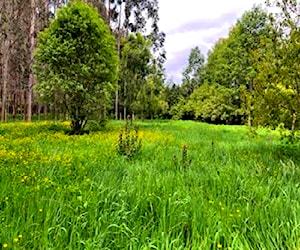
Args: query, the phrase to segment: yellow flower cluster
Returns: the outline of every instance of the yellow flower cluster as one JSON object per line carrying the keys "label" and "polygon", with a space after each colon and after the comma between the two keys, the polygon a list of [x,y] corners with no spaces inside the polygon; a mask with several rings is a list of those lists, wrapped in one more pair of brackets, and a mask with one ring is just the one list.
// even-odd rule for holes
{"label": "yellow flower cluster", "polygon": [[[13,238],[13,240],[12,240],[14,244],[18,243],[22,238],[23,237],[22,234],[19,234],[19,235]],[[10,247],[8,243],[6,242],[5,242],[2,244],[2,248],[5,249],[6,249]]]}

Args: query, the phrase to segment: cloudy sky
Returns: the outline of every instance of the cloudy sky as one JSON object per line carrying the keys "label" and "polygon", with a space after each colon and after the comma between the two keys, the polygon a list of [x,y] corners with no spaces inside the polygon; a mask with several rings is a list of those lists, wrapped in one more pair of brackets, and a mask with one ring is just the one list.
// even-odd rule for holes
{"label": "cloudy sky", "polygon": [[167,60],[165,65],[167,76],[168,78],[172,78],[176,83],[180,83],[183,69],[186,67],[189,53],[192,48],[199,46],[202,53],[206,56],[207,52],[219,38],[227,36],[229,30],[246,10],[250,10],[254,4],[259,4],[264,3],[264,0],[177,0],[159,0],[160,16],[160,30],[166,33],[166,37],[165,48],[167,52]]}

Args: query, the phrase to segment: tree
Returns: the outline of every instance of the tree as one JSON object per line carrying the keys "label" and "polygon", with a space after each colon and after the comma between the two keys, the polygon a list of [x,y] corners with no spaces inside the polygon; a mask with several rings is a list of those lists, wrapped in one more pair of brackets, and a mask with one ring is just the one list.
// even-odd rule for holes
{"label": "tree", "polygon": [[169,79],[166,84],[165,88],[164,89],[164,97],[165,101],[167,104],[168,108],[167,117],[170,118],[172,117],[171,111],[173,107],[177,104],[182,96],[181,95],[180,85],[175,84],[172,79]]}
{"label": "tree", "polygon": [[[121,40],[128,37],[131,34],[138,33],[143,34],[145,39],[151,42],[152,52],[156,55],[151,60],[155,60],[162,65],[166,58],[164,48],[165,34],[159,31],[158,22],[159,18],[158,13],[158,0],[85,0],[98,9],[99,12],[109,25],[117,40],[117,45],[119,54],[119,58],[121,58]],[[118,119],[119,105],[122,105],[122,99],[126,98],[122,94],[122,87],[127,84],[119,80],[119,87],[115,93],[115,118]]]}
{"label": "tree", "polygon": [[135,34],[130,34],[128,38],[123,40],[122,48],[121,52],[120,73],[121,96],[123,97],[121,100],[123,104],[123,113],[125,119],[128,114],[132,114],[134,111],[134,104],[137,98],[139,92],[146,83],[147,76],[151,73],[150,70],[151,51],[150,50],[151,42],[147,40],[139,33]]}
{"label": "tree", "polygon": [[259,124],[275,127],[282,124],[289,129],[294,130],[300,128],[300,73],[300,57],[299,59],[300,46],[299,42],[300,38],[300,33],[299,28],[300,20],[299,16],[300,8],[298,1],[288,0],[275,0],[267,2],[270,7],[276,7],[276,12],[270,14],[270,20],[275,30],[273,34],[272,40],[269,41],[267,49],[259,51],[262,59],[259,65],[259,73],[257,77],[256,94],[256,98],[264,103],[263,109],[256,109],[256,119]]}
{"label": "tree", "polygon": [[95,9],[79,0],[76,0],[60,10],[54,20],[47,29],[40,33],[36,55],[35,70],[38,82],[36,89],[42,101],[52,104],[56,102],[60,111],[65,113],[70,116],[72,123],[72,131],[76,134],[80,134],[84,128],[88,119],[92,119],[96,116],[104,118],[106,114],[108,103],[113,90],[114,90],[117,77],[117,54],[115,48],[115,41],[108,28]]}
{"label": "tree", "polygon": [[1,120],[6,122],[7,118],[7,98],[8,78],[9,50],[11,46],[11,27],[12,27],[10,18],[12,18],[13,12],[13,6],[8,4],[5,0],[1,3],[1,12],[0,16],[1,26],[0,32],[1,46],[1,64],[2,68],[1,72],[2,80],[2,98],[1,107],[2,105],[1,112]]}
{"label": "tree", "polygon": [[228,38],[219,40],[208,57],[207,64],[205,68],[206,73],[205,75],[206,81],[212,84],[216,83],[229,88],[239,88],[240,90],[241,96],[238,107],[244,114],[248,121],[248,125],[252,125],[253,116],[254,92],[253,93],[257,72],[257,68],[260,59],[257,55],[257,51],[261,50],[265,45],[266,40],[270,39],[273,31],[269,21],[267,13],[261,7],[254,6],[251,11],[245,12],[242,17],[230,31]]}
{"label": "tree", "polygon": [[36,7],[35,0],[30,0],[30,32],[29,37],[30,35],[29,50],[29,54],[30,52],[29,59],[29,74],[28,81],[27,100],[27,121],[31,121],[32,117],[32,90],[34,82],[34,76],[32,68],[33,58],[34,57],[33,52],[35,45],[35,26],[36,22],[35,19],[35,15]]}
{"label": "tree", "polygon": [[193,92],[188,101],[186,109],[194,113],[196,119],[207,122],[231,124],[237,122],[239,115],[238,108],[235,103],[235,99],[237,98],[237,89],[233,88],[228,88],[224,86],[217,84],[212,84],[204,83]]}
{"label": "tree", "polygon": [[200,50],[198,46],[191,50],[188,60],[188,65],[183,72],[183,79],[182,84],[183,96],[186,97],[190,95],[196,87],[200,86],[203,82],[204,70],[204,65],[205,59]]}
{"label": "tree", "polygon": [[164,101],[163,92],[164,88],[163,87],[163,80],[160,76],[155,74],[150,74],[147,78],[145,83],[141,88],[137,95],[137,98],[133,105],[133,109],[136,113],[140,115],[142,119],[148,118],[149,119],[157,118],[159,115],[164,113],[167,107],[167,103]]}
{"label": "tree", "polygon": [[233,56],[232,50],[229,45],[229,41],[228,38],[220,38],[214,45],[211,51],[209,51],[206,65],[205,66],[205,81],[211,83],[216,83],[227,87],[231,87],[233,82],[233,71],[231,68],[232,54]]}
{"label": "tree", "polygon": [[[158,13],[158,0],[108,0],[108,9],[110,24],[114,33],[117,38],[118,44],[119,58],[121,58],[121,40],[128,37],[131,34],[138,33],[143,35],[146,40],[151,42],[151,51],[156,56],[151,59],[162,65],[166,58],[164,48],[165,34],[159,31],[158,22],[159,18]],[[121,80],[119,82],[119,88],[121,92],[116,91],[115,100],[115,118],[118,118],[119,103],[122,107],[122,100],[126,99],[126,97],[121,95],[129,92],[122,92],[122,88],[127,84]],[[126,108],[124,108],[124,114],[126,113]]]}
{"label": "tree", "polygon": [[33,56],[33,52],[36,42],[36,33],[49,24],[49,0],[34,0],[28,1],[16,0],[12,1],[4,0],[0,3],[0,56],[1,60],[0,67],[1,89],[1,104],[3,104],[1,108],[1,118],[4,122],[10,114],[15,119],[18,114],[22,114],[24,120],[30,120],[32,111],[36,113],[38,106],[32,94],[32,87],[34,80],[31,69]]}

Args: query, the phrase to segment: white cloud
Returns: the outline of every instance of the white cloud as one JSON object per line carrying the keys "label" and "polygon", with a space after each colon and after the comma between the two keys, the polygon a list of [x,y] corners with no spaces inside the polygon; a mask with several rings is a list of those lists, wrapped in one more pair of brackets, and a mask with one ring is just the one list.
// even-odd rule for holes
{"label": "white cloud", "polygon": [[[160,23],[159,21],[160,30],[166,33],[166,41],[165,46],[167,54],[167,59],[166,68],[168,77],[173,77],[176,82],[179,82],[182,71],[187,62],[177,62],[177,57],[181,59],[187,59],[190,49],[196,46],[199,46],[203,53],[206,53],[219,38],[227,36],[229,29],[243,13],[245,11],[250,9],[255,4],[262,4],[265,0],[211,0],[207,1],[197,0],[159,0],[160,16]],[[181,52],[186,54],[179,56],[180,51]],[[176,64],[176,69],[172,67]],[[179,65],[183,67],[180,69]]]}

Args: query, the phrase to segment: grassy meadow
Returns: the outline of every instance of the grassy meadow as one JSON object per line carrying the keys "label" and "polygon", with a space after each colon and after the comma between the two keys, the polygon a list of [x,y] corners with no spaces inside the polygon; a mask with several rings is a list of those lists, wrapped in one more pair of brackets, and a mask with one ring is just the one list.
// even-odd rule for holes
{"label": "grassy meadow", "polygon": [[0,124],[0,249],[93,249],[252,249],[300,249],[300,144],[284,144],[277,133],[265,130],[253,133],[243,126],[218,126],[195,122],[173,121],[150,121],[148,122],[137,122],[140,126],[139,136],[142,140],[142,148],[133,158],[129,159],[117,153],[119,134],[125,123],[111,121],[106,130],[78,136],[66,135],[67,123],[42,122]]}

